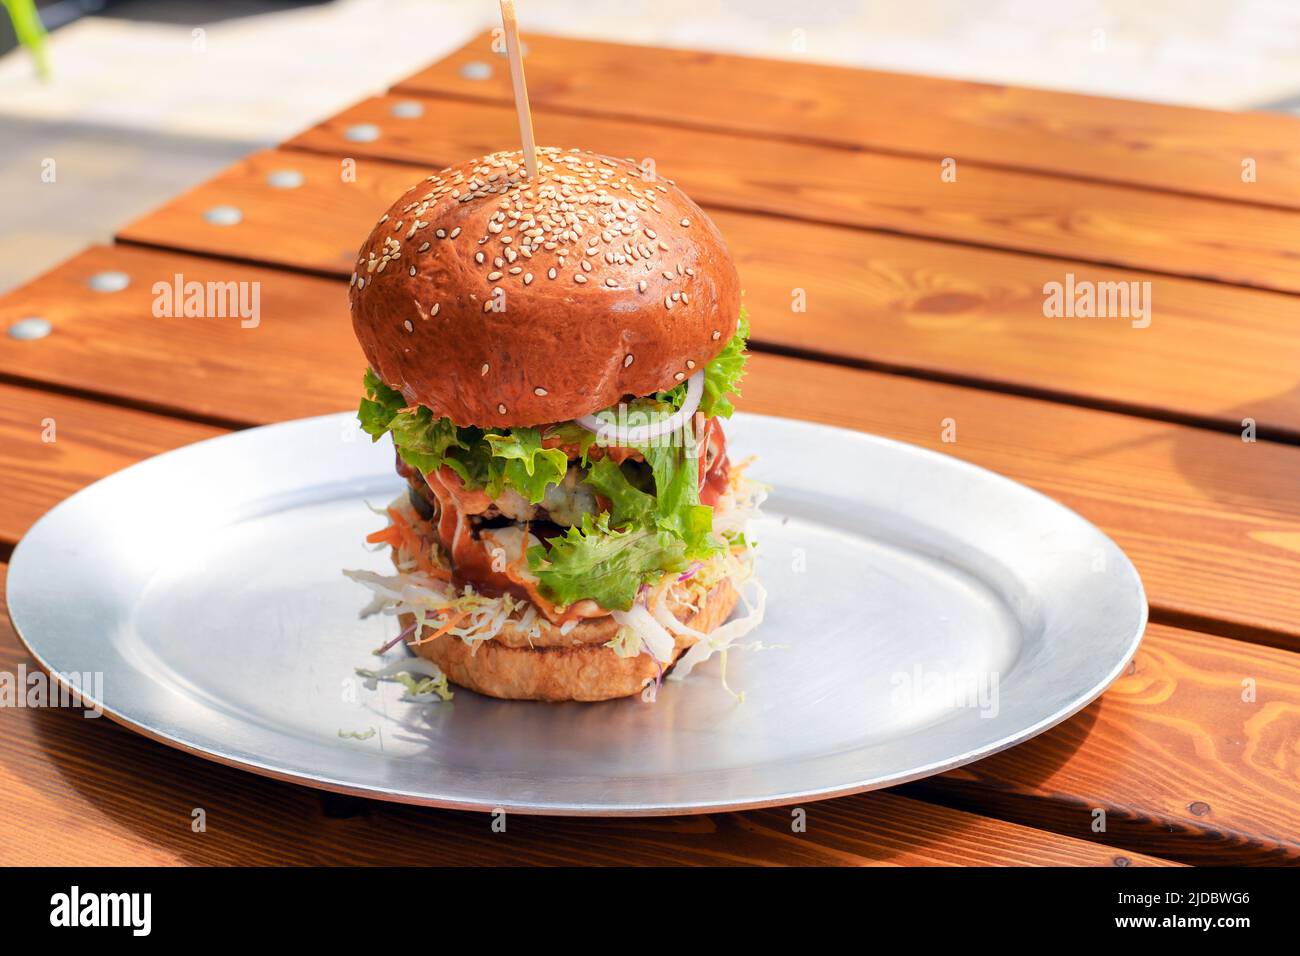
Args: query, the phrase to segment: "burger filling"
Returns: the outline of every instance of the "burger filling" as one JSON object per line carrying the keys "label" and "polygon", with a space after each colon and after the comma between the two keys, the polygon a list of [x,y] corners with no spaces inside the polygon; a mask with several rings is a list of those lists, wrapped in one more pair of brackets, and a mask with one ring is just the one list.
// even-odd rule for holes
{"label": "burger filling", "polygon": [[[749,579],[753,552],[743,528],[762,496],[761,488],[729,463],[721,420],[730,416],[744,370],[748,326],[743,313],[735,336],[705,368],[698,408],[678,431],[638,444],[609,444],[579,422],[498,429],[459,426],[421,406],[409,406],[401,395],[368,370],[358,419],[374,440],[391,434],[397,453],[397,470],[407,483],[407,494],[386,509],[390,524],[369,539],[394,548],[398,578],[351,573],[377,593],[377,605],[391,612],[414,611],[422,625],[431,611],[440,633],[455,633],[470,642],[491,638],[507,619],[538,632],[544,621],[564,632],[581,620],[613,615],[621,626],[610,646],[618,654],[651,653],[657,660],[671,661],[672,631],[682,629],[665,604],[697,601],[725,576],[739,586]],[[635,398],[597,417],[651,422],[675,415],[688,399],[686,382],[671,390]],[[412,585],[440,595],[432,601],[407,601]],[[725,624],[731,639],[746,631]]]}

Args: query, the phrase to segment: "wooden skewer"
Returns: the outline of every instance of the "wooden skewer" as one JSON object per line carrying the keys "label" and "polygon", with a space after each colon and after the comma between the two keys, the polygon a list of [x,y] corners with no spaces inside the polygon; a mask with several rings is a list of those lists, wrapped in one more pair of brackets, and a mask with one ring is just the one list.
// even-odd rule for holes
{"label": "wooden skewer", "polygon": [[506,44],[516,108],[518,117],[525,165],[528,179],[537,178],[538,172],[535,142],[521,54],[514,0],[500,0]]}

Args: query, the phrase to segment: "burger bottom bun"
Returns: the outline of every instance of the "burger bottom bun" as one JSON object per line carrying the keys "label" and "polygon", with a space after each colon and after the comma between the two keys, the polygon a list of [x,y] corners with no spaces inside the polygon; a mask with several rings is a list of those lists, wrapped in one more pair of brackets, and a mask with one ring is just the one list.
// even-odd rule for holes
{"label": "burger bottom bun", "polygon": [[[599,701],[635,695],[658,676],[658,668],[646,653],[623,659],[601,642],[586,640],[598,632],[604,634],[614,622],[607,617],[581,622],[567,635],[571,643],[561,646],[522,646],[493,639],[473,647],[458,638],[445,636],[419,644],[410,644],[411,651],[436,663],[456,685],[496,698],[553,701]],[[706,593],[697,612],[685,609],[676,615],[686,625],[705,634],[712,631],[725,621],[738,602],[738,592],[727,578],[722,580]],[[676,636],[673,662],[695,642],[695,638]],[[403,630],[415,624],[414,614],[399,615]]]}

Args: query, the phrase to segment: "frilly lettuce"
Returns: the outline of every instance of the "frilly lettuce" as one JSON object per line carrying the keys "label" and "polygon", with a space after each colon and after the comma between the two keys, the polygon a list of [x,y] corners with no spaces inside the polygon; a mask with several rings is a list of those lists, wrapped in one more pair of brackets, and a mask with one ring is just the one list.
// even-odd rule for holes
{"label": "frilly lettuce", "polygon": [[618,530],[610,527],[608,514],[602,514],[597,520],[585,515],[581,527],[570,527],[566,534],[550,539],[549,550],[539,546],[528,551],[529,568],[538,578],[545,593],[558,604],[567,606],[583,599],[591,599],[606,609],[630,609],[641,584],[660,578],[665,571],[681,570],[687,563],[685,543],[669,533],[642,526]]}
{"label": "frilly lettuce", "polygon": [[363,378],[367,397],[361,401],[357,416],[362,428],[376,440],[390,432],[399,455],[407,464],[426,474],[445,466],[451,468],[471,490],[484,489],[490,497],[498,497],[507,486],[535,503],[541,502],[548,486],[561,482],[569,464],[564,450],[543,448],[538,428],[517,428],[489,431],[475,427],[458,427],[447,418],[434,418],[430,410],[424,406],[409,407],[400,393],[384,384],[370,369]]}

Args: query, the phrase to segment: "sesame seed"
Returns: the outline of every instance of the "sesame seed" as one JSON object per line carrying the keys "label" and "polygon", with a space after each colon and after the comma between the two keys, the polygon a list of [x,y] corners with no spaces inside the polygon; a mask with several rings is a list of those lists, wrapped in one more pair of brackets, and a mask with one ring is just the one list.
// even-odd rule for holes
{"label": "sesame seed", "polygon": [[502,276],[502,272],[498,271],[493,271],[487,275],[487,281],[494,281],[499,280]]}
{"label": "sesame seed", "polygon": [[413,277],[416,275],[416,267],[412,265],[409,269],[409,275]]}
{"label": "sesame seed", "polygon": [[440,309],[440,303],[434,303],[430,311],[431,316],[436,316]]}
{"label": "sesame seed", "polygon": [[407,332],[413,332],[414,328],[413,323],[409,320],[404,321],[404,326]]}
{"label": "sesame seed", "polygon": [[687,218],[683,218],[680,223],[682,227],[690,227],[690,220]]}
{"label": "sesame seed", "polygon": [[677,381],[682,381],[685,377],[685,372],[676,372],[673,378]]}
{"label": "sesame seed", "polygon": [[645,292],[649,284],[644,280],[640,280],[638,283],[638,292]]}
{"label": "sesame seed", "polygon": [[548,394],[546,389],[542,387],[536,387],[534,390],[535,395],[542,397],[546,396]]}
{"label": "sesame seed", "polygon": [[485,300],[483,304],[483,312],[487,312],[491,310],[493,305],[492,299],[490,298]]}
{"label": "sesame seed", "polygon": [[534,277],[532,273],[526,273],[523,280],[525,285],[530,285]]}
{"label": "sesame seed", "polygon": [[587,282],[585,275],[581,273],[576,273],[574,276],[574,281],[580,284]]}
{"label": "sesame seed", "polygon": [[624,358],[623,365],[625,368],[633,364],[634,358],[633,354],[629,353]]}
{"label": "sesame seed", "polygon": [[671,296],[665,296],[664,300],[664,304],[666,309],[671,310],[673,302]]}
{"label": "sesame seed", "polygon": [[485,255],[481,250],[475,254],[475,259],[477,263],[481,264],[485,262]]}
{"label": "sesame seed", "polygon": [[498,405],[498,411],[500,415],[505,415],[507,411],[506,405],[503,403]]}
{"label": "sesame seed", "polygon": [[484,363],[481,368],[481,376],[487,376],[489,369],[489,363]]}
{"label": "sesame seed", "polygon": [[431,244],[427,241],[419,247],[417,251],[422,253],[426,251],[430,248]]}
{"label": "sesame seed", "polygon": [[711,339],[715,341],[719,339],[721,334],[719,330],[712,331]]}
{"label": "sesame seed", "polygon": [[548,270],[548,278],[553,279],[557,278],[557,270],[553,267]]}
{"label": "sesame seed", "polygon": [[365,284],[365,277],[359,277],[357,281],[357,286],[358,290],[364,288]]}
{"label": "sesame seed", "polygon": [[687,360],[686,365],[688,369],[694,369],[696,364],[693,360]]}
{"label": "sesame seed", "polygon": [[449,238],[454,239],[462,232],[461,227],[455,227],[449,235]]}

